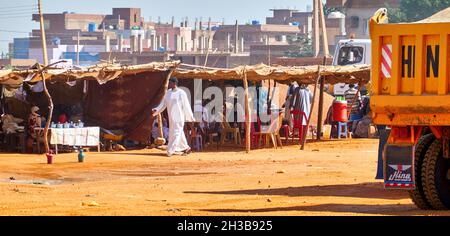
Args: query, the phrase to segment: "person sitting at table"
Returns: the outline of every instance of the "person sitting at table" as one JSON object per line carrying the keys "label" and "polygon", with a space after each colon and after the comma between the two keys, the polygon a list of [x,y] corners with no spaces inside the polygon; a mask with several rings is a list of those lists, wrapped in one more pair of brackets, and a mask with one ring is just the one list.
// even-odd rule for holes
{"label": "person sitting at table", "polygon": [[27,149],[32,151],[34,139],[35,140],[36,140],[38,135],[40,135],[42,136],[41,132],[40,132],[34,129],[37,128],[41,128],[42,121],[41,116],[38,114],[39,108],[40,107],[34,106],[31,108],[31,112],[28,119],[28,130]]}
{"label": "person sitting at table", "polygon": [[68,118],[66,113],[64,112],[62,112],[58,117],[58,123],[63,124],[67,122],[68,122]]}

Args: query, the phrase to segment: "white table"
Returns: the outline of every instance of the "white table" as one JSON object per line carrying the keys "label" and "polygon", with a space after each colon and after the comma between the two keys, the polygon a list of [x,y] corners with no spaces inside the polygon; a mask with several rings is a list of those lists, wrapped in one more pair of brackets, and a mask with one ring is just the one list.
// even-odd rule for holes
{"label": "white table", "polygon": [[[97,147],[99,153],[100,151],[100,127],[85,127],[83,128],[49,128],[50,134],[50,144],[55,145],[55,149],[56,155],[58,152],[58,145],[75,146],[86,147],[92,146]],[[41,135],[38,134],[37,137],[38,146],[38,150],[40,150],[40,139]],[[35,128],[35,131],[39,132],[43,132],[45,128]]]}

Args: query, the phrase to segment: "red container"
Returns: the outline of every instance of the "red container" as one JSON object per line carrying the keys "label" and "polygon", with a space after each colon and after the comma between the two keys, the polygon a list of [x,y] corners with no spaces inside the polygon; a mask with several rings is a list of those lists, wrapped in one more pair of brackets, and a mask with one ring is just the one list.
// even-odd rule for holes
{"label": "red container", "polygon": [[333,100],[332,111],[332,120],[335,122],[346,122],[348,121],[347,112],[347,102],[345,101],[339,101],[335,100],[334,102]]}
{"label": "red container", "polygon": [[53,162],[53,154],[52,153],[48,153],[46,154],[47,158],[47,164],[52,164]]}

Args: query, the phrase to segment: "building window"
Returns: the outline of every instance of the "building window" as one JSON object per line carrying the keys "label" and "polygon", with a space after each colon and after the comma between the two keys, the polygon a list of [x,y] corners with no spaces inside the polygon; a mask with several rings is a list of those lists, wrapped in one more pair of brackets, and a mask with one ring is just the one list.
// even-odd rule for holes
{"label": "building window", "polygon": [[368,36],[369,34],[369,19],[364,19],[363,32],[364,35]]}
{"label": "building window", "polygon": [[137,23],[137,14],[134,14],[134,22]]}
{"label": "building window", "polygon": [[350,28],[358,28],[359,26],[359,17],[357,16],[353,16],[351,17],[350,18]]}
{"label": "building window", "polygon": [[364,49],[362,47],[356,46],[344,46],[339,49],[339,52],[337,60],[338,60],[338,65],[350,65],[360,63],[362,62],[364,53]]}

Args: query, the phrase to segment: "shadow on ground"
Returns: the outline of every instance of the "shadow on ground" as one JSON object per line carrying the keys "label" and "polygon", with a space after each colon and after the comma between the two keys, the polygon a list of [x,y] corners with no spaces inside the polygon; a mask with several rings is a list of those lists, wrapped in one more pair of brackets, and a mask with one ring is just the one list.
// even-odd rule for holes
{"label": "shadow on ground", "polygon": [[288,212],[292,211],[303,212],[321,212],[344,213],[374,214],[387,215],[432,215],[449,215],[450,212],[446,212],[440,211],[441,212],[431,211],[422,211],[412,204],[394,204],[376,205],[354,204],[321,204],[317,205],[285,207],[262,208],[252,209],[200,209],[203,211],[219,213],[259,213],[282,212]]}
{"label": "shadow on ground", "polygon": [[388,191],[384,189],[382,183],[357,183],[359,184],[336,185],[314,186],[291,187],[285,188],[274,188],[256,189],[242,190],[220,191],[186,191],[183,193],[192,194],[208,194],[231,195],[262,195],[277,196],[304,197],[310,196],[333,197],[341,197],[364,198],[383,199],[396,200],[409,198],[407,192],[400,190],[390,190]]}

